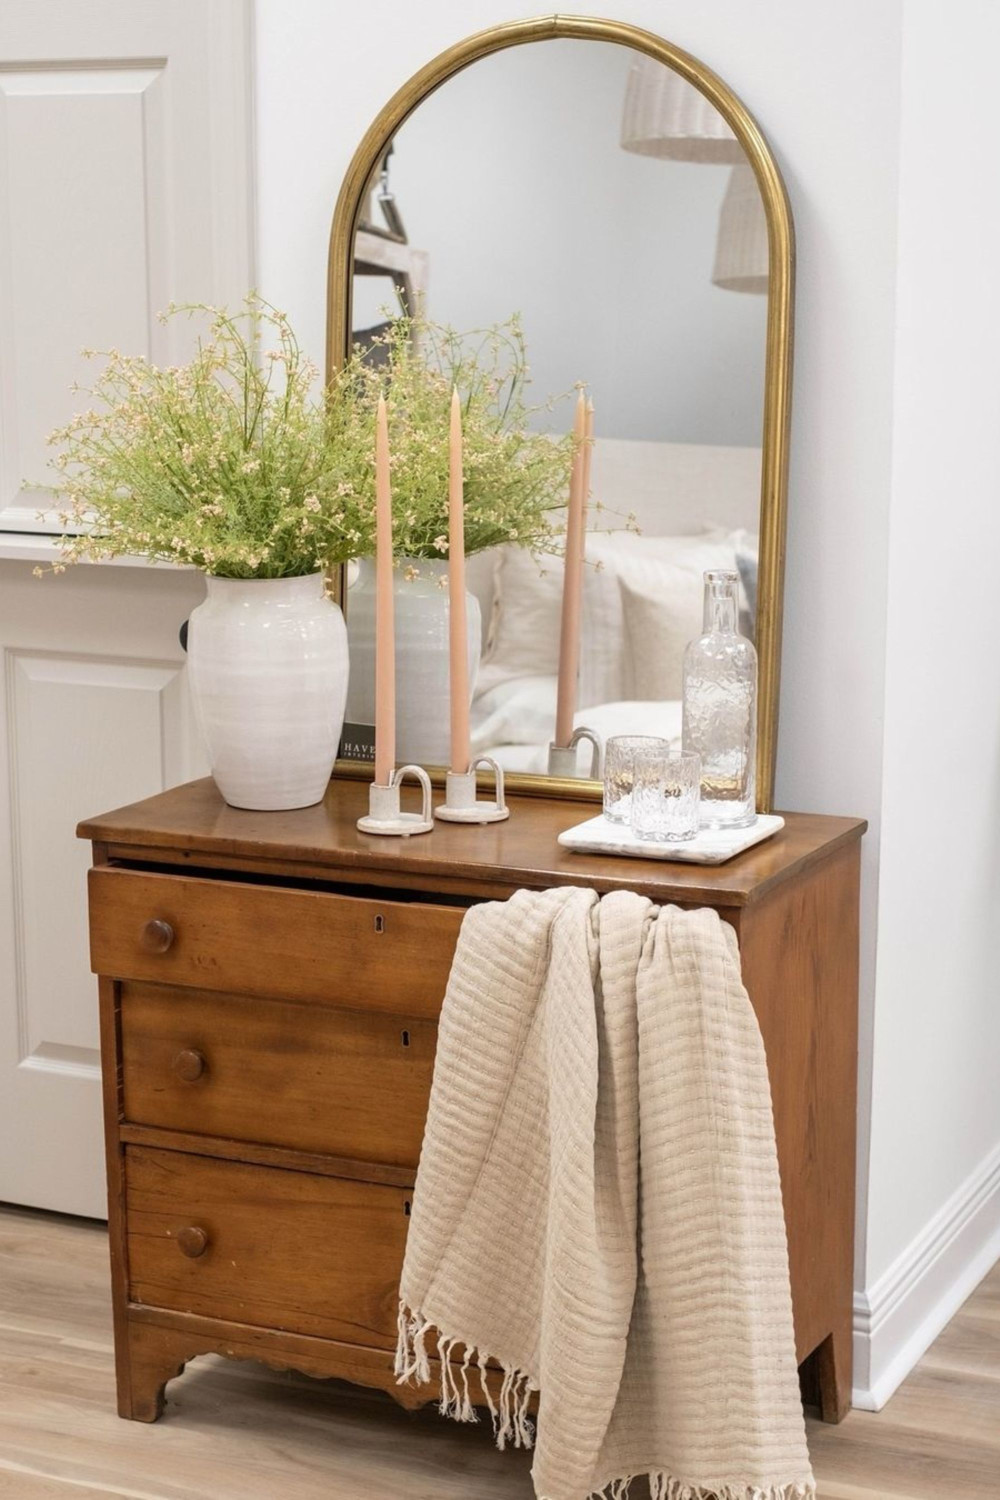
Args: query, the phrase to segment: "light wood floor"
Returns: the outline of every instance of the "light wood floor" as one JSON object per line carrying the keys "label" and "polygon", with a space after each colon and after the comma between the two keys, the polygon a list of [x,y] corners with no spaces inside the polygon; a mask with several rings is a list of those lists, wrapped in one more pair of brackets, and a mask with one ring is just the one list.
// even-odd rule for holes
{"label": "light wood floor", "polygon": [[[408,1416],[384,1396],[213,1358],[196,1361],[168,1389],[167,1413],[155,1427],[120,1421],[115,1414],[105,1235],[97,1224],[4,1207],[0,1211],[0,1500],[99,1500],[123,1496],[138,1500],[531,1500],[528,1455],[496,1452],[486,1427],[462,1428],[443,1421],[431,1410]],[[995,1267],[881,1414],[852,1413],[839,1428],[810,1423],[810,1442],[822,1500],[1000,1500],[1000,1273]]]}

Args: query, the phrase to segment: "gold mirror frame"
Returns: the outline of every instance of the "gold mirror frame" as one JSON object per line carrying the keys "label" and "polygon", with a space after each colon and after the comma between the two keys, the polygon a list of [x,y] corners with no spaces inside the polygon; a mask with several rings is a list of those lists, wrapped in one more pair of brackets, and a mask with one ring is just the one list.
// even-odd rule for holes
{"label": "gold mirror frame", "polygon": [[[353,241],[366,190],[397,130],[422,101],[457,73],[483,57],[525,43],[561,38],[598,40],[626,46],[657,59],[692,83],[719,111],[743,147],[754,170],[764,203],[769,237],[769,276],[762,445],[757,627],[758,662],[757,810],[772,811],[778,722],[793,333],[794,235],[790,207],[780,171],[760,127],[727,85],[700,61],[654,34],[622,22],[582,17],[554,15],[510,22],[470,36],[439,55],[410,78],[380,111],[356,150],[340,190],[332,224],[328,262],[326,371],[328,382],[348,355],[351,329]],[[592,800],[601,796],[600,782],[510,772],[506,781],[512,791]],[[337,775],[370,776],[373,768],[365,763],[338,761]]]}

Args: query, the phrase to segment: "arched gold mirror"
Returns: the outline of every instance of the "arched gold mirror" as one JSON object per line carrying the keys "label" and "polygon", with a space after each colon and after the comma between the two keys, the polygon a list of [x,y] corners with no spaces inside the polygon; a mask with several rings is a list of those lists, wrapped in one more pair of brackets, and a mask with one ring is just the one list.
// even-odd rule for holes
{"label": "arched gold mirror", "polygon": [[[554,16],[500,26],[464,40],[419,71],[382,109],[355,153],[335,208],[329,257],[327,361],[330,377],[355,348],[380,356],[380,332],[407,312],[464,333],[520,320],[531,378],[525,427],[554,438],[571,430],[572,402],[554,399],[585,383],[595,408],[577,721],[598,733],[680,733],[680,658],[685,642],[701,632],[701,577],[705,568],[738,568],[744,623],[759,652],[757,802],[763,812],[772,808],[778,708],[792,333],[793,233],[786,193],[774,158],[756,122],[725,84],[702,63],[654,35],[615,21]],[[555,718],[561,561],[533,555],[510,537],[468,559],[467,577],[481,623],[472,652],[472,749],[500,759],[515,789],[598,796],[582,751],[576,778],[548,778],[545,757]],[[448,713],[417,671],[397,666],[397,691],[413,698],[396,710],[399,758],[445,764]],[[348,740],[363,758],[373,699],[371,652],[353,638]],[[342,580],[349,627],[364,616],[365,570],[349,569]],[[433,631],[414,602],[421,588],[436,588],[435,567],[414,567],[413,630]],[[397,634],[406,627],[406,602],[397,609]]]}

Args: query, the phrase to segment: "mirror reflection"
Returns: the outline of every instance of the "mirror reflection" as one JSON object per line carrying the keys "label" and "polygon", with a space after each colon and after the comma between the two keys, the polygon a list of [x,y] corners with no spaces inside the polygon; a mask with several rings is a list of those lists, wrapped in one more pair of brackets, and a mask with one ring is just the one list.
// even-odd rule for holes
{"label": "mirror reflection", "polygon": [[[754,173],[724,120],[693,86],[659,62],[617,44],[556,38],[497,52],[476,62],[424,100],[398,131],[370,186],[354,241],[352,338],[373,362],[385,358],[387,329],[403,314],[466,332],[520,320],[530,372],[528,421],[537,432],[565,439],[573,424],[576,389],[583,384],[595,410],[574,724],[602,739],[621,733],[680,735],[681,662],[686,644],[701,633],[704,570],[735,567],[740,573],[741,628],[754,637],[768,270],[767,229]],[[558,549],[539,553],[509,541],[468,555],[472,749],[493,756],[506,770],[546,773],[556,722],[564,564]],[[446,562],[415,558],[397,568],[398,759],[448,763],[447,599],[437,576]],[[347,716],[359,745],[373,719],[373,670],[363,568],[348,578],[347,610],[353,664]],[[400,634],[405,621],[421,640],[420,663],[408,667]],[[591,773],[590,744],[580,744],[575,774]]]}

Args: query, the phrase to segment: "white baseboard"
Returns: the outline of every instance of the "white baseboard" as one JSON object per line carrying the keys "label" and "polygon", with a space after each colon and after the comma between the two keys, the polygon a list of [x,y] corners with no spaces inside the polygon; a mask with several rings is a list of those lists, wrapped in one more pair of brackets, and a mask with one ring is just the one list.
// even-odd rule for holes
{"label": "white baseboard", "polygon": [[985,1274],[1000,1257],[1000,1145],[981,1164],[872,1287],[854,1295],[854,1376],[853,1405],[864,1410],[880,1411]]}

